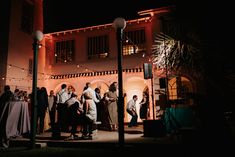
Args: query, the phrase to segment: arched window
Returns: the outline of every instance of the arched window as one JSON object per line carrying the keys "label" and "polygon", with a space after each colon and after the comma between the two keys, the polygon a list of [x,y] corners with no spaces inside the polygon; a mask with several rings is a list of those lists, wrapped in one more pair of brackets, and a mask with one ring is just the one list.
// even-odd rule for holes
{"label": "arched window", "polygon": [[190,94],[193,93],[193,87],[191,82],[188,78],[180,76],[179,77],[175,77],[168,80],[168,86],[169,100],[175,102],[173,103],[181,104],[190,105],[193,103],[190,100]]}

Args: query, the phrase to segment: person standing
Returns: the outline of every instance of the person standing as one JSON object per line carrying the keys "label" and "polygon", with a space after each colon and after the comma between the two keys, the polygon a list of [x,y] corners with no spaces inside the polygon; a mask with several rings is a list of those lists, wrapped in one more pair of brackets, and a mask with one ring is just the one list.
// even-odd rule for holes
{"label": "person standing", "polygon": [[3,110],[6,104],[7,106],[8,104],[8,102],[14,100],[14,94],[11,92],[10,87],[9,85],[5,85],[4,88],[4,92],[0,97],[0,116],[3,116],[1,117],[0,118],[0,149],[1,147],[8,148],[9,146],[9,139],[7,137],[6,133],[6,129],[4,129],[6,124],[7,114],[5,114],[4,115]]}
{"label": "person standing", "polygon": [[138,98],[137,95],[134,95],[132,99],[129,101],[128,101],[126,110],[132,117],[128,126],[128,127],[137,126],[137,122],[138,116],[136,110],[136,102]]}
{"label": "person standing", "polygon": [[67,86],[66,84],[62,84],[61,86],[61,90],[57,93],[57,102],[58,118],[58,122],[57,122],[59,126],[59,129],[61,129],[61,131],[66,131],[64,132],[68,131],[67,120],[66,122],[67,118],[67,106],[66,102],[69,98],[68,92],[67,90]]}
{"label": "person standing", "polygon": [[50,125],[51,127],[54,126],[55,122],[55,118],[56,108],[56,99],[57,101],[55,94],[54,96],[54,92],[55,91],[51,90],[49,95],[48,98],[48,104],[49,106],[48,107],[50,119]]}
{"label": "person standing", "polygon": [[105,100],[107,101],[108,106],[108,110],[110,119],[109,119],[111,130],[117,130],[118,123],[118,119],[117,104],[117,98],[116,87],[114,83],[112,83],[109,88],[109,90],[106,94]]}
{"label": "person standing", "polygon": [[69,140],[78,139],[78,135],[76,135],[77,131],[77,128],[79,124],[81,124],[82,121],[83,111],[82,107],[78,99],[77,100],[77,96],[76,92],[72,92],[71,97],[66,101],[68,109],[68,120],[69,124],[71,127],[70,133],[71,133],[69,137],[64,140]]}
{"label": "person standing", "polygon": [[97,98],[95,90],[94,91],[91,87],[91,83],[89,82],[87,82],[85,88],[84,86],[84,90],[82,94],[82,102],[84,102],[84,94],[88,92],[89,92],[89,95],[91,95],[91,99],[95,102],[93,103],[98,103],[101,101],[98,99]]}
{"label": "person standing", "polygon": [[39,120],[39,124],[38,133],[40,134],[44,132],[44,122],[47,106],[48,108],[48,96],[47,91],[45,87],[40,87],[42,88],[38,91],[37,100],[38,98],[37,107],[37,123]]}
{"label": "person standing", "polygon": [[96,122],[97,118],[96,104],[95,103],[92,99],[92,95],[91,92],[87,91],[86,91],[83,96],[85,100],[84,101],[83,107],[84,113],[83,121],[84,120],[83,124],[83,128],[82,139],[92,139],[93,124]]}
{"label": "person standing", "polygon": [[94,91],[91,87],[91,83],[89,82],[87,82],[85,88],[84,86],[84,90],[82,94],[82,99],[81,97],[83,104],[84,114],[84,118],[83,133],[82,138],[87,139],[92,139],[92,132],[94,128],[93,125],[97,120],[97,113],[96,104],[100,102],[99,98],[98,100],[97,98],[95,90]]}
{"label": "person standing", "polygon": [[110,118],[108,108],[107,93],[104,93],[104,95],[102,99],[101,98],[100,109],[100,118],[101,124],[99,128],[99,129],[104,130],[111,131]]}
{"label": "person standing", "polygon": [[140,114],[140,119],[145,120],[147,119],[149,104],[149,98],[147,93],[145,92],[143,92],[143,97],[140,103],[138,104],[140,104],[140,108],[139,113],[140,111],[139,116]]}
{"label": "person standing", "polygon": [[96,87],[98,88],[95,88],[96,97],[99,101],[100,102],[96,103],[97,113],[97,121],[100,121],[101,119],[101,111],[102,113],[101,108],[101,104],[102,106],[101,102],[102,104],[101,99],[102,99],[100,94],[101,94],[100,88]]}

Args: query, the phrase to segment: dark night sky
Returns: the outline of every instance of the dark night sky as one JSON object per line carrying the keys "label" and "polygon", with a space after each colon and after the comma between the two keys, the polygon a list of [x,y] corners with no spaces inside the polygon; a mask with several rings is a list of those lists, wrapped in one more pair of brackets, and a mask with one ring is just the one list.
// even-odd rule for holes
{"label": "dark night sky", "polygon": [[223,42],[228,40],[222,40],[227,38],[228,34],[231,34],[232,26],[231,21],[233,13],[233,6],[226,1],[225,2],[210,0],[87,0],[83,1],[79,0],[44,0],[44,33],[74,29],[89,26],[91,26],[108,23],[112,23],[116,17],[122,17],[127,20],[139,17],[138,16],[137,12],[143,10],[157,8],[163,6],[172,5],[176,6],[179,16],[188,20],[190,20],[198,25],[200,30],[200,34],[206,37],[214,40]]}
{"label": "dark night sky", "polygon": [[71,29],[95,25],[108,23],[112,23],[116,17],[122,17],[126,19],[126,20],[131,19],[138,17],[137,12],[143,10],[147,9],[151,9],[167,5],[172,3],[171,0],[111,0],[88,0],[84,1],[72,0],[44,0],[44,27],[45,25],[44,31],[45,33],[50,32],[58,31],[62,31],[67,29]]}

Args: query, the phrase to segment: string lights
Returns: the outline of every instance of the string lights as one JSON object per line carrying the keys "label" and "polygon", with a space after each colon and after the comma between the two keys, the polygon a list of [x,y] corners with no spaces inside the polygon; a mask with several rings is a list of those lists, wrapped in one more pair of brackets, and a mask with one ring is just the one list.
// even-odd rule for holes
{"label": "string lights", "polygon": [[[12,80],[17,81],[23,81],[21,80],[28,81],[32,81],[32,77],[31,74],[28,74],[27,77],[8,77],[4,78],[4,79],[8,79],[10,81],[14,81]],[[14,68],[15,68],[20,70],[19,74],[20,73],[29,71],[29,69],[17,66],[18,65],[8,64],[7,64],[9,69]],[[39,80],[45,80],[50,79],[51,74],[47,74],[40,72],[37,73],[40,74],[44,77],[42,78],[37,79]],[[3,77],[1,78],[3,79]]]}
{"label": "string lights", "polygon": [[[70,74],[60,74],[56,75],[41,73],[43,72],[37,72],[40,74],[44,76],[44,78],[38,78],[38,80],[42,80],[59,79],[67,79],[81,77],[88,77],[97,76],[112,75],[117,74],[117,70],[98,71],[92,70],[82,65],[77,65],[78,68],[84,68],[86,72],[82,72]],[[2,77],[2,79],[8,79],[8,81],[32,81],[32,76],[29,75],[28,77],[8,77],[6,78]],[[144,70],[141,68],[134,68],[130,69],[123,69],[123,72],[128,73],[134,73],[141,72]],[[13,67],[18,69],[22,71],[26,71],[28,70],[27,68],[23,68],[12,64],[8,64],[8,68],[13,68]]]}

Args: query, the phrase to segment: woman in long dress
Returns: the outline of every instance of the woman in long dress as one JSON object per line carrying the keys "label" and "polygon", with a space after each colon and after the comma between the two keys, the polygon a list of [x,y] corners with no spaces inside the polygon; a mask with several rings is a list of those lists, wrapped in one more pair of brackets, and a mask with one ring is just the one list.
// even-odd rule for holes
{"label": "woman in long dress", "polygon": [[147,119],[149,104],[149,98],[147,93],[145,92],[143,92],[143,97],[140,103],[140,111],[139,115],[140,113],[140,117],[142,120],[146,120]]}
{"label": "woman in long dress", "polygon": [[108,104],[107,108],[108,106],[109,118],[110,116],[109,121],[111,129],[112,130],[117,130],[118,123],[118,119],[117,104],[117,100],[118,96],[117,98],[116,88],[115,84],[111,84],[109,88],[109,90],[106,95],[106,100]]}

